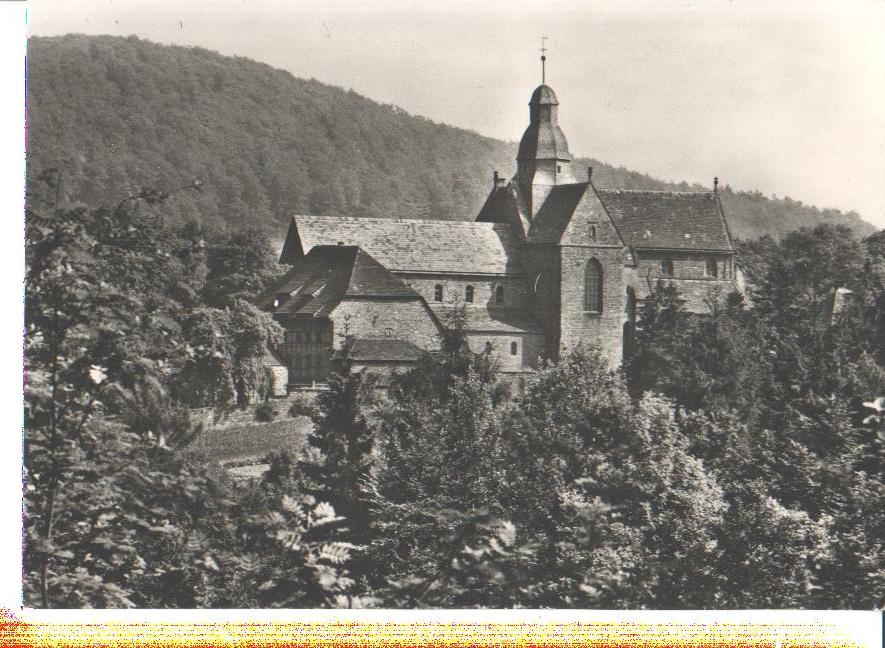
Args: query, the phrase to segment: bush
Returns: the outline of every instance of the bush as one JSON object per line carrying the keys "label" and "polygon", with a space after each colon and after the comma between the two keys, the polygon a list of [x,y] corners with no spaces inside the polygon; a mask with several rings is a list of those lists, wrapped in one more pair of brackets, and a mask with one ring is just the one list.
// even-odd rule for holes
{"label": "bush", "polygon": [[261,422],[269,422],[274,420],[277,416],[278,412],[276,407],[271,401],[265,401],[256,407],[254,415],[255,415],[255,420]]}
{"label": "bush", "polygon": [[312,400],[306,397],[298,397],[292,401],[292,403],[288,411],[288,416],[292,417],[303,416],[312,417],[318,414],[318,408]]}

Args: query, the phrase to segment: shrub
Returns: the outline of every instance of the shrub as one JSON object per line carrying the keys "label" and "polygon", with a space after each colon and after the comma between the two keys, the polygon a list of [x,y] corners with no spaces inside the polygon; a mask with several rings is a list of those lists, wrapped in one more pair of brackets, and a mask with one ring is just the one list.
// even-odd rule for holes
{"label": "shrub", "polygon": [[255,415],[255,420],[261,422],[269,422],[274,420],[278,413],[275,404],[270,401],[265,401],[256,407],[254,415]]}
{"label": "shrub", "polygon": [[303,416],[312,417],[318,414],[318,408],[312,400],[306,397],[298,397],[292,401],[288,411],[288,416],[292,417]]}

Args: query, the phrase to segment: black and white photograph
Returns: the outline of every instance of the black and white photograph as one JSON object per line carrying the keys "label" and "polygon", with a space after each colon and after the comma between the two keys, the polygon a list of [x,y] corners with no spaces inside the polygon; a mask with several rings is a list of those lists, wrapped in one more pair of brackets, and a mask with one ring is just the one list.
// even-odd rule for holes
{"label": "black and white photograph", "polygon": [[[885,2],[527,0],[431,3],[408,0],[28,0],[27,5],[23,289],[23,341],[22,602],[25,608],[507,610],[882,610],[885,590]],[[15,392],[12,437],[21,410]]]}

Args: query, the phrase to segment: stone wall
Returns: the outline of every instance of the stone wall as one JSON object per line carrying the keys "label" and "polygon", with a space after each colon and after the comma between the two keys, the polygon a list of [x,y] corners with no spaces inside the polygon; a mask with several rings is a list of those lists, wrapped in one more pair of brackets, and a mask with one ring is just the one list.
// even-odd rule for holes
{"label": "stone wall", "polygon": [[[649,251],[641,251],[636,253],[636,272],[643,277],[651,277],[653,282],[660,276],[665,279],[689,279],[714,281],[731,279],[733,275],[732,262],[732,255],[708,253]],[[661,269],[661,262],[664,258],[673,264],[673,277],[662,276]],[[719,275],[715,277],[707,273],[707,259],[716,259]]]}
{"label": "stone wall", "polygon": [[[659,252],[657,258],[648,257],[637,261],[636,267],[625,269],[625,281],[634,288],[638,302],[644,300],[655,287],[659,279],[665,283],[675,286],[683,300],[683,308],[691,312],[704,314],[710,312],[710,303],[720,300],[737,289],[733,279],[715,278],[703,276],[707,257],[680,254],[674,255],[674,277],[663,276],[660,272],[660,260],[664,256]],[[732,277],[732,260],[725,257],[723,261],[728,269],[727,276]]]}
{"label": "stone wall", "polygon": [[[570,246],[560,248],[561,287],[560,292],[560,331],[558,351],[564,348],[573,348],[579,344],[598,346],[612,367],[620,366],[623,354],[623,327],[625,319],[626,287],[623,274],[623,249],[614,247],[596,248]],[[586,265],[591,258],[598,260],[603,268],[602,313],[585,312],[584,300],[584,281]]]}
{"label": "stone wall", "polygon": [[527,289],[530,293],[530,300],[532,312],[546,333],[551,349],[555,350],[558,346],[559,318],[559,293],[558,268],[559,258],[556,247],[551,245],[540,246],[532,245],[525,248],[522,255],[527,271]]}
{"label": "stone wall", "polygon": [[[475,353],[485,353],[487,343],[491,345],[491,355],[497,363],[499,370],[506,373],[517,373],[523,371],[526,367],[537,368],[539,356],[544,356],[544,335],[525,333],[467,333],[467,341],[471,351]],[[515,344],[516,354],[511,353]]]}
{"label": "stone wall", "polygon": [[[474,304],[492,306],[522,308],[528,306],[529,300],[524,278],[513,276],[504,276],[490,277],[486,276],[420,275],[404,273],[396,273],[401,278],[420,294],[428,304],[435,302],[435,287],[440,284],[443,288],[443,303],[452,304],[464,303],[466,288],[469,285],[474,287]],[[499,286],[503,288],[503,304],[496,303],[496,290]]]}

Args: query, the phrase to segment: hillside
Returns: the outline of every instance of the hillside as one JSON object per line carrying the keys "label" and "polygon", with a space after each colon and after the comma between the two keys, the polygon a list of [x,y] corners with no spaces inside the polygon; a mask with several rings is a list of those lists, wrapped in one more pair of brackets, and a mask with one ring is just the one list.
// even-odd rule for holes
{"label": "hillside", "polygon": [[[494,168],[509,174],[514,170],[515,145],[408,114],[402,110],[317,81],[294,78],[291,74],[244,58],[226,57],[203,49],[165,46],[131,38],[72,35],[28,40],[28,187],[35,204],[52,193],[38,178],[49,168],[63,169],[62,199],[94,203],[118,200],[144,185],[168,191],[198,178],[204,184],[201,192],[181,192],[163,207],[171,216],[229,223],[252,222],[278,235],[289,214],[304,213],[463,220],[474,216],[488,191]],[[874,230],[855,213],[819,209],[788,199],[770,199],[757,192],[735,192],[726,186],[721,193],[734,233],[742,239],[774,234],[822,222],[845,223],[864,235]],[[702,189],[698,186],[674,185],[594,160],[578,160],[578,165],[594,164],[594,180],[602,188],[666,189]]]}

